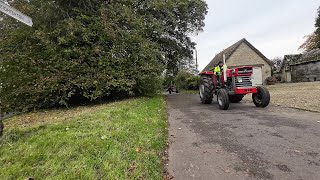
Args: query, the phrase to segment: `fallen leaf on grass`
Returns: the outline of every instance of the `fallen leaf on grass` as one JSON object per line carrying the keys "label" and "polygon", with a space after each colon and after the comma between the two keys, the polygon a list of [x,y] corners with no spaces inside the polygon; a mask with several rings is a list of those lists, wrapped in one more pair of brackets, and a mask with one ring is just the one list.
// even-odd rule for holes
{"label": "fallen leaf on grass", "polygon": [[136,148],[136,152],[138,153],[141,152],[141,148]]}

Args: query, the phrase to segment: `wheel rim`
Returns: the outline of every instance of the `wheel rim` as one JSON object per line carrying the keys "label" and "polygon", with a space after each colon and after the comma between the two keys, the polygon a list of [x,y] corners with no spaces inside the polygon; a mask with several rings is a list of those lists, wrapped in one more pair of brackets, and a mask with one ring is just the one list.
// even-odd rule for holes
{"label": "wheel rim", "polygon": [[259,104],[263,103],[262,102],[262,96],[260,92],[258,92],[258,93],[254,95],[255,99],[255,101]]}
{"label": "wheel rim", "polygon": [[204,88],[205,88],[204,85],[200,85],[199,89],[200,93],[200,97],[203,98]]}

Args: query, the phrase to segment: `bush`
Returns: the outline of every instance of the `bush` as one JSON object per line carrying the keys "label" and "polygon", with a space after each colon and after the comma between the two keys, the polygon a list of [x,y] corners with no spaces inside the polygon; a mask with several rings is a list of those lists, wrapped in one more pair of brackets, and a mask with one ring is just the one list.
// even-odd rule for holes
{"label": "bush", "polygon": [[106,3],[96,0],[71,1],[67,3],[63,0],[35,0],[29,1],[17,0],[10,3],[36,19],[32,28],[19,24],[14,20],[5,17],[0,24],[0,109],[9,112],[13,110],[20,111],[84,103],[97,100],[114,99],[136,95],[143,95],[156,92],[161,84],[160,74],[166,69],[175,69],[178,62],[187,57],[192,57],[192,50],[195,44],[189,39],[189,34],[201,31],[204,25],[203,21],[208,8],[204,1],[194,0],[181,2],[175,1],[165,2],[161,1],[147,2],[135,0],[131,1],[110,1]]}
{"label": "bush", "polygon": [[199,83],[200,77],[198,76],[192,75],[194,76],[189,77],[187,80],[187,90],[198,90],[199,88]]}
{"label": "bush", "polygon": [[281,82],[282,80],[282,78],[280,74],[275,74],[274,77],[276,78],[277,82]]}
{"label": "bush", "polygon": [[197,90],[199,86],[199,77],[190,73],[186,71],[180,71],[175,78],[175,82],[176,86],[180,89],[189,90]]}
{"label": "bush", "polygon": [[271,76],[273,77],[269,77],[266,79],[267,85],[273,85],[277,83],[277,80],[275,76]]}

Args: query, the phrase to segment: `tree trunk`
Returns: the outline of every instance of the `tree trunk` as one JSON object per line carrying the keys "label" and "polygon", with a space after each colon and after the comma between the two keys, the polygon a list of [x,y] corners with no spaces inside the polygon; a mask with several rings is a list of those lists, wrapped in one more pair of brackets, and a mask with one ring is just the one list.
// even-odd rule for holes
{"label": "tree trunk", "polygon": [[4,125],[1,119],[0,122],[0,137],[2,137],[3,133]]}

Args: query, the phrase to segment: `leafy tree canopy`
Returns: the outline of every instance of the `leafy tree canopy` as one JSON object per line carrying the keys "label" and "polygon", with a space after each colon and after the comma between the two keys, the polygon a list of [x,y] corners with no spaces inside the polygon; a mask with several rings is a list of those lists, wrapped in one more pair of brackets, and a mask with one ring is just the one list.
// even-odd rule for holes
{"label": "leafy tree canopy", "polygon": [[316,19],[315,26],[316,30],[311,34],[305,37],[307,38],[305,42],[300,46],[300,49],[304,49],[306,51],[310,51],[314,49],[320,48],[320,6],[318,9],[318,14]]}
{"label": "leafy tree canopy", "polygon": [[137,95],[155,92],[160,85],[159,78],[164,69],[173,70],[184,60],[192,58],[192,51],[195,45],[190,39],[190,35],[199,33],[204,26],[204,19],[207,12],[207,4],[202,0],[81,0],[77,1],[69,0],[33,0],[29,1],[23,0],[16,0],[8,2],[15,7],[33,18],[34,24],[32,28],[26,26],[9,17],[4,17],[1,23],[0,62],[0,98],[1,108],[5,110],[26,110],[53,107],[62,105],[66,106],[75,103]]}

